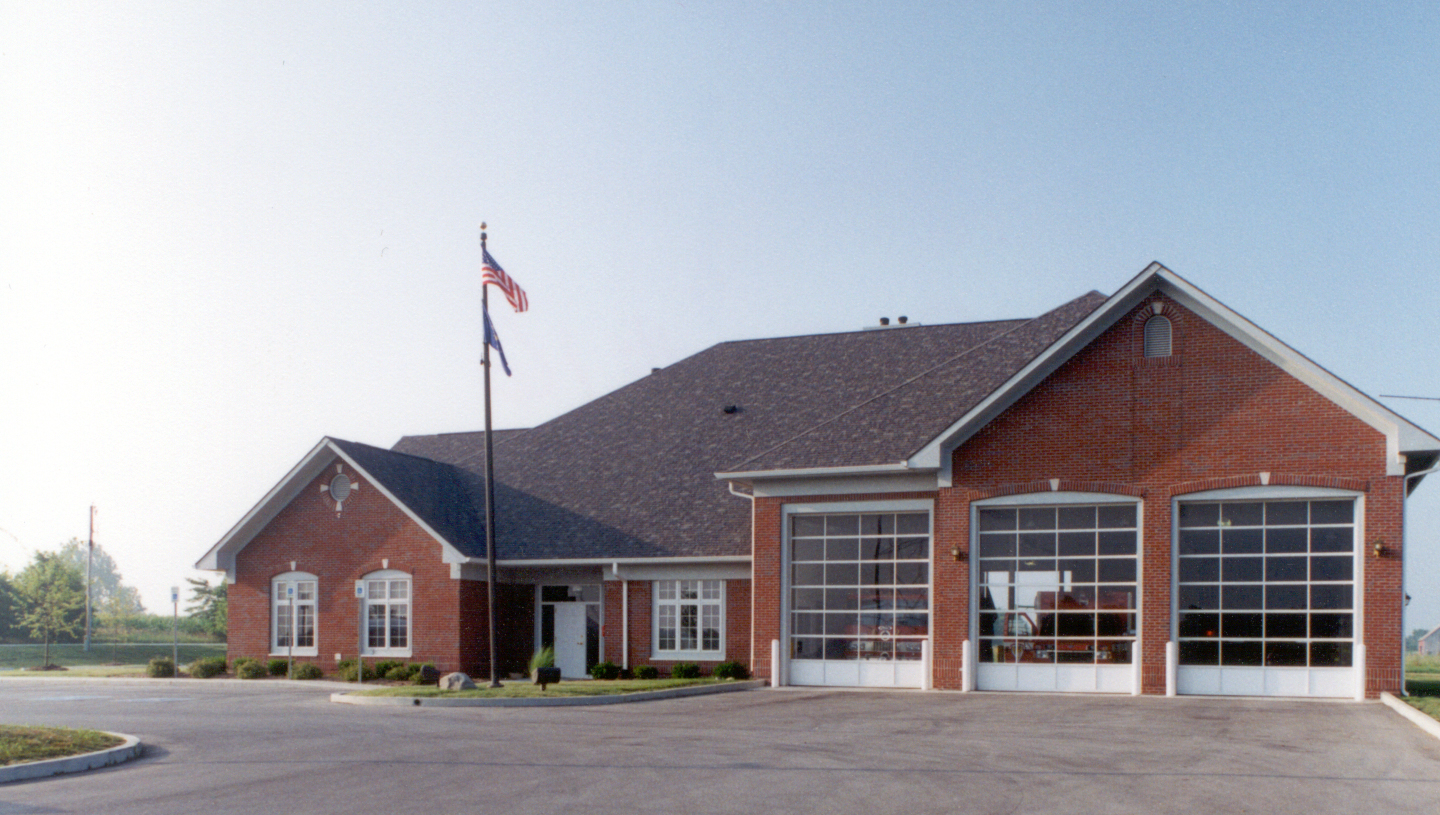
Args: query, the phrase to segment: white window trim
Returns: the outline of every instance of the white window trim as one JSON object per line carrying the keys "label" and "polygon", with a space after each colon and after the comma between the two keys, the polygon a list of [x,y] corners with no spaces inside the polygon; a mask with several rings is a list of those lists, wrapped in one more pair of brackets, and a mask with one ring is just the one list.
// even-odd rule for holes
{"label": "white window trim", "polygon": [[[269,618],[269,647],[271,656],[282,657],[290,655],[312,657],[319,655],[318,645],[320,638],[318,607],[320,589],[319,577],[311,573],[298,571],[291,571],[274,576],[270,581]],[[314,582],[315,586],[315,597],[308,601],[294,603],[296,608],[307,605],[314,609],[315,645],[305,647],[297,646],[292,649],[288,646],[281,647],[277,644],[278,630],[278,607],[289,605],[289,598],[286,596],[284,586],[302,581]],[[294,632],[295,624],[292,618],[292,637]]]}
{"label": "white window trim", "polygon": [[[414,580],[412,575],[403,571],[387,569],[364,574],[360,579],[367,584],[366,597],[361,604],[359,624],[364,645],[361,655],[381,657],[411,657],[413,652],[415,623],[414,610]],[[407,646],[402,648],[374,648],[369,645],[369,610],[371,603],[367,582],[372,580],[405,580],[407,584],[406,598],[405,602],[407,626],[406,637]],[[383,603],[388,606],[394,604],[387,598]],[[388,638],[388,613],[387,615],[387,640]]]}
{"label": "white window trim", "polygon": [[[662,603],[679,605],[682,601],[678,597],[678,584],[684,580],[697,580],[701,582],[716,579],[687,577],[651,581],[652,604],[651,659],[669,661],[721,662],[726,660],[727,628],[727,601],[728,581],[719,579],[719,650],[660,650],[659,645],[660,607]],[[662,600],[659,596],[659,584],[667,582],[677,583],[677,600]],[[703,606],[715,602],[697,598],[694,603],[701,607],[700,636],[703,640]]]}

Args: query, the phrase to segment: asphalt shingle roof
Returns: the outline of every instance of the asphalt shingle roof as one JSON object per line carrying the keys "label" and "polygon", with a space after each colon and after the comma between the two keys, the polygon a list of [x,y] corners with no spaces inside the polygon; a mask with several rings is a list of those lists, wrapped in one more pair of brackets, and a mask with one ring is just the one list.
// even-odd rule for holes
{"label": "asphalt shingle roof", "polygon": [[[1094,291],[1035,319],[888,329],[720,343],[536,427],[496,433],[497,556],[502,559],[700,557],[749,554],[749,505],[712,476],[715,472],[892,463],[905,460],[1106,300]],[[443,497],[415,498],[455,530],[474,539],[482,512],[483,432],[404,437],[390,455],[413,454],[435,460],[433,470],[408,462],[374,459],[413,494],[431,482]],[[447,505],[472,495],[472,510]],[[474,546],[452,541],[464,551]]]}

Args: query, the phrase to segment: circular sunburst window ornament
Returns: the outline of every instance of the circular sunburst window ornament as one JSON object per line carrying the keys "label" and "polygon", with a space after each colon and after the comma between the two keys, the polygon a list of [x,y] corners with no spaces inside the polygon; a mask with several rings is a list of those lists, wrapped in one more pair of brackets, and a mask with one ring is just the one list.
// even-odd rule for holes
{"label": "circular sunburst window ornament", "polygon": [[328,483],[320,485],[320,489],[327,497],[335,502],[335,509],[338,515],[343,509],[343,504],[360,486],[359,481],[352,481],[350,477],[343,472],[343,465],[336,464],[336,474]]}

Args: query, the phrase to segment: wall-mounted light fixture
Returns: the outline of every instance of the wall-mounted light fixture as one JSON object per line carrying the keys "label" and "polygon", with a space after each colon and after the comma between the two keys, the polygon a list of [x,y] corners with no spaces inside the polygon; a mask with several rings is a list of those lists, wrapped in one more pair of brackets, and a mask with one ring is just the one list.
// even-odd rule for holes
{"label": "wall-mounted light fixture", "polygon": [[962,562],[966,560],[967,553],[959,549],[957,545],[956,547],[952,547],[951,553],[954,560],[958,562]]}
{"label": "wall-mounted light fixture", "polygon": [[1375,558],[1380,558],[1384,556],[1386,552],[1384,538],[1377,538],[1373,543],[1373,550]]}

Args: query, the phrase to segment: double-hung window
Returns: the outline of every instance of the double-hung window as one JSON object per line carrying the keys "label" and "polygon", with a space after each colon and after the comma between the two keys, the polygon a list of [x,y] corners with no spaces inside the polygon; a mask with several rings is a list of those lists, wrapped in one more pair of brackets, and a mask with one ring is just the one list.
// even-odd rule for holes
{"label": "double-hung window", "polygon": [[655,582],[655,657],[670,659],[694,659],[717,660],[724,657],[724,580],[661,580]]}
{"label": "double-hung window", "polygon": [[366,575],[365,619],[366,623],[366,653],[378,655],[409,656],[411,652],[410,637],[411,580],[409,575],[402,572],[387,570]]}
{"label": "double-hung window", "polygon": [[271,599],[272,603],[272,631],[271,652],[277,654],[293,653],[298,655],[313,656],[317,654],[316,600],[318,580],[315,575],[301,572],[290,572],[275,577],[272,581]]}

